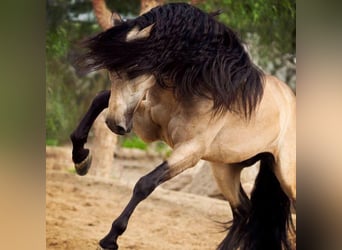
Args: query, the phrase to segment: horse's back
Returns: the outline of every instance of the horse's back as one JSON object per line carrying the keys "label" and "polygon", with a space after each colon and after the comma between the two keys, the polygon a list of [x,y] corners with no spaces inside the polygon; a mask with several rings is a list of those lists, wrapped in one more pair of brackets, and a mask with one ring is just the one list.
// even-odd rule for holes
{"label": "horse's back", "polygon": [[218,133],[210,146],[204,158],[209,161],[215,159],[215,161],[219,160],[226,163],[239,162],[246,160],[261,152],[269,152],[275,154],[279,151],[280,145],[286,133],[295,133],[295,104],[295,97],[292,91],[286,84],[275,77],[267,75],[265,76],[264,95],[259,105],[250,120],[247,120],[243,117],[229,112],[221,118],[224,119],[224,125]]}

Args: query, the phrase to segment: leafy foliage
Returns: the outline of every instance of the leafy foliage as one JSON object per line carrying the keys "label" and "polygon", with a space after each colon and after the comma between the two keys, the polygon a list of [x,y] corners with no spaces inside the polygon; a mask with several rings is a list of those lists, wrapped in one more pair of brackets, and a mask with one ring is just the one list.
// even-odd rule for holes
{"label": "leafy foliage", "polygon": [[259,57],[264,58],[261,62],[264,66],[267,61],[273,61],[275,57],[286,54],[294,55],[296,52],[296,5],[295,0],[242,0],[238,1],[230,0],[213,0],[211,1],[202,1],[200,7],[209,12],[218,10],[222,10],[222,12],[218,17],[219,20],[231,27],[241,35],[243,39],[247,41],[253,39],[252,44],[258,46]]}
{"label": "leafy foliage", "polygon": [[[108,87],[108,82],[107,75],[103,72],[101,72],[87,76],[73,67],[73,62],[80,52],[79,42],[89,36],[101,31],[94,16],[91,1],[79,0],[47,0],[47,6],[46,61],[46,143],[54,145],[58,143],[62,143],[68,140],[70,134],[90,103],[96,93]],[[139,10],[140,4],[140,0],[129,0],[125,1],[107,1],[109,7],[127,15],[137,15]]]}

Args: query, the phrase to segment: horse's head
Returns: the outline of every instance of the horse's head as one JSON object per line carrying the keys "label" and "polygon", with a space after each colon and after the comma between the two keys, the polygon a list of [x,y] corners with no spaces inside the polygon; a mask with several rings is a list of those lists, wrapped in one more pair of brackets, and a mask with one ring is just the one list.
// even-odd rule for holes
{"label": "horse's head", "polygon": [[[119,63],[111,69],[110,67],[106,67],[105,62],[111,61],[111,59],[118,61],[130,60],[128,55],[117,53],[116,52],[121,50],[113,45],[117,44],[123,45],[124,44],[131,46],[130,44],[149,37],[154,24],[151,24],[142,28],[138,25],[128,26],[130,27],[126,34],[123,38],[119,36],[118,41],[115,40],[115,29],[110,29],[104,32],[105,36],[104,37],[101,33],[100,36],[91,40],[88,44],[91,51],[89,57],[94,61],[109,69],[109,74],[111,82],[111,92],[106,121],[108,126],[115,134],[123,135],[131,131],[133,124],[133,115],[149,89],[155,82],[155,78],[150,74],[142,74],[139,76],[132,79],[128,77],[123,66]],[[113,12],[111,16],[111,22],[106,17],[107,23],[102,27],[111,28],[122,25],[124,22],[118,13]],[[129,64],[135,63],[130,61]],[[99,16],[98,20],[102,20]],[[113,46],[111,49],[107,47]]]}
{"label": "horse's head", "polygon": [[111,92],[106,120],[107,125],[115,134],[123,135],[130,132],[132,128],[133,124],[133,115],[136,110],[146,94],[149,88],[153,86],[155,82],[154,77],[145,75],[129,80],[125,76],[125,74],[118,74],[110,71],[111,88]]}

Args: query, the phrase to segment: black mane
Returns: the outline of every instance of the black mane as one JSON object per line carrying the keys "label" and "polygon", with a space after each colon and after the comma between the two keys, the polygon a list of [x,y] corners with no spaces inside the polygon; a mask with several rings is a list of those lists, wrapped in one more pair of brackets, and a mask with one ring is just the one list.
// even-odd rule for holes
{"label": "black mane", "polygon": [[[85,42],[85,47],[89,50],[82,58],[82,64],[89,70],[107,69],[111,71],[126,72],[129,78],[133,78],[143,74],[153,74],[156,78],[159,85],[163,87],[172,87],[177,99],[181,100],[188,99],[195,95],[213,99],[215,112],[221,112],[227,110],[234,112],[241,112],[246,118],[250,117],[263,95],[263,73],[252,63],[239,38],[232,30],[214,19],[213,15],[208,14],[193,6],[183,3],[175,3],[157,7],[133,20],[128,21],[99,34]],[[146,38],[125,42],[127,34],[133,27],[144,28],[154,23],[150,35]]]}

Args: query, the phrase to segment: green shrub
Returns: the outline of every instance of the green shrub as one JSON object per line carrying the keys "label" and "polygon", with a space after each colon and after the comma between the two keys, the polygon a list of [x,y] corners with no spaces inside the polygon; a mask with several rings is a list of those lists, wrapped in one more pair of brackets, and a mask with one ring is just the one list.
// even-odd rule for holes
{"label": "green shrub", "polygon": [[46,145],[51,146],[57,146],[59,144],[57,139],[55,139],[47,138],[46,141]]}
{"label": "green shrub", "polygon": [[122,147],[127,148],[135,148],[143,150],[146,150],[147,148],[147,144],[138,137],[139,136],[134,135],[129,137],[124,138],[121,144]]}

